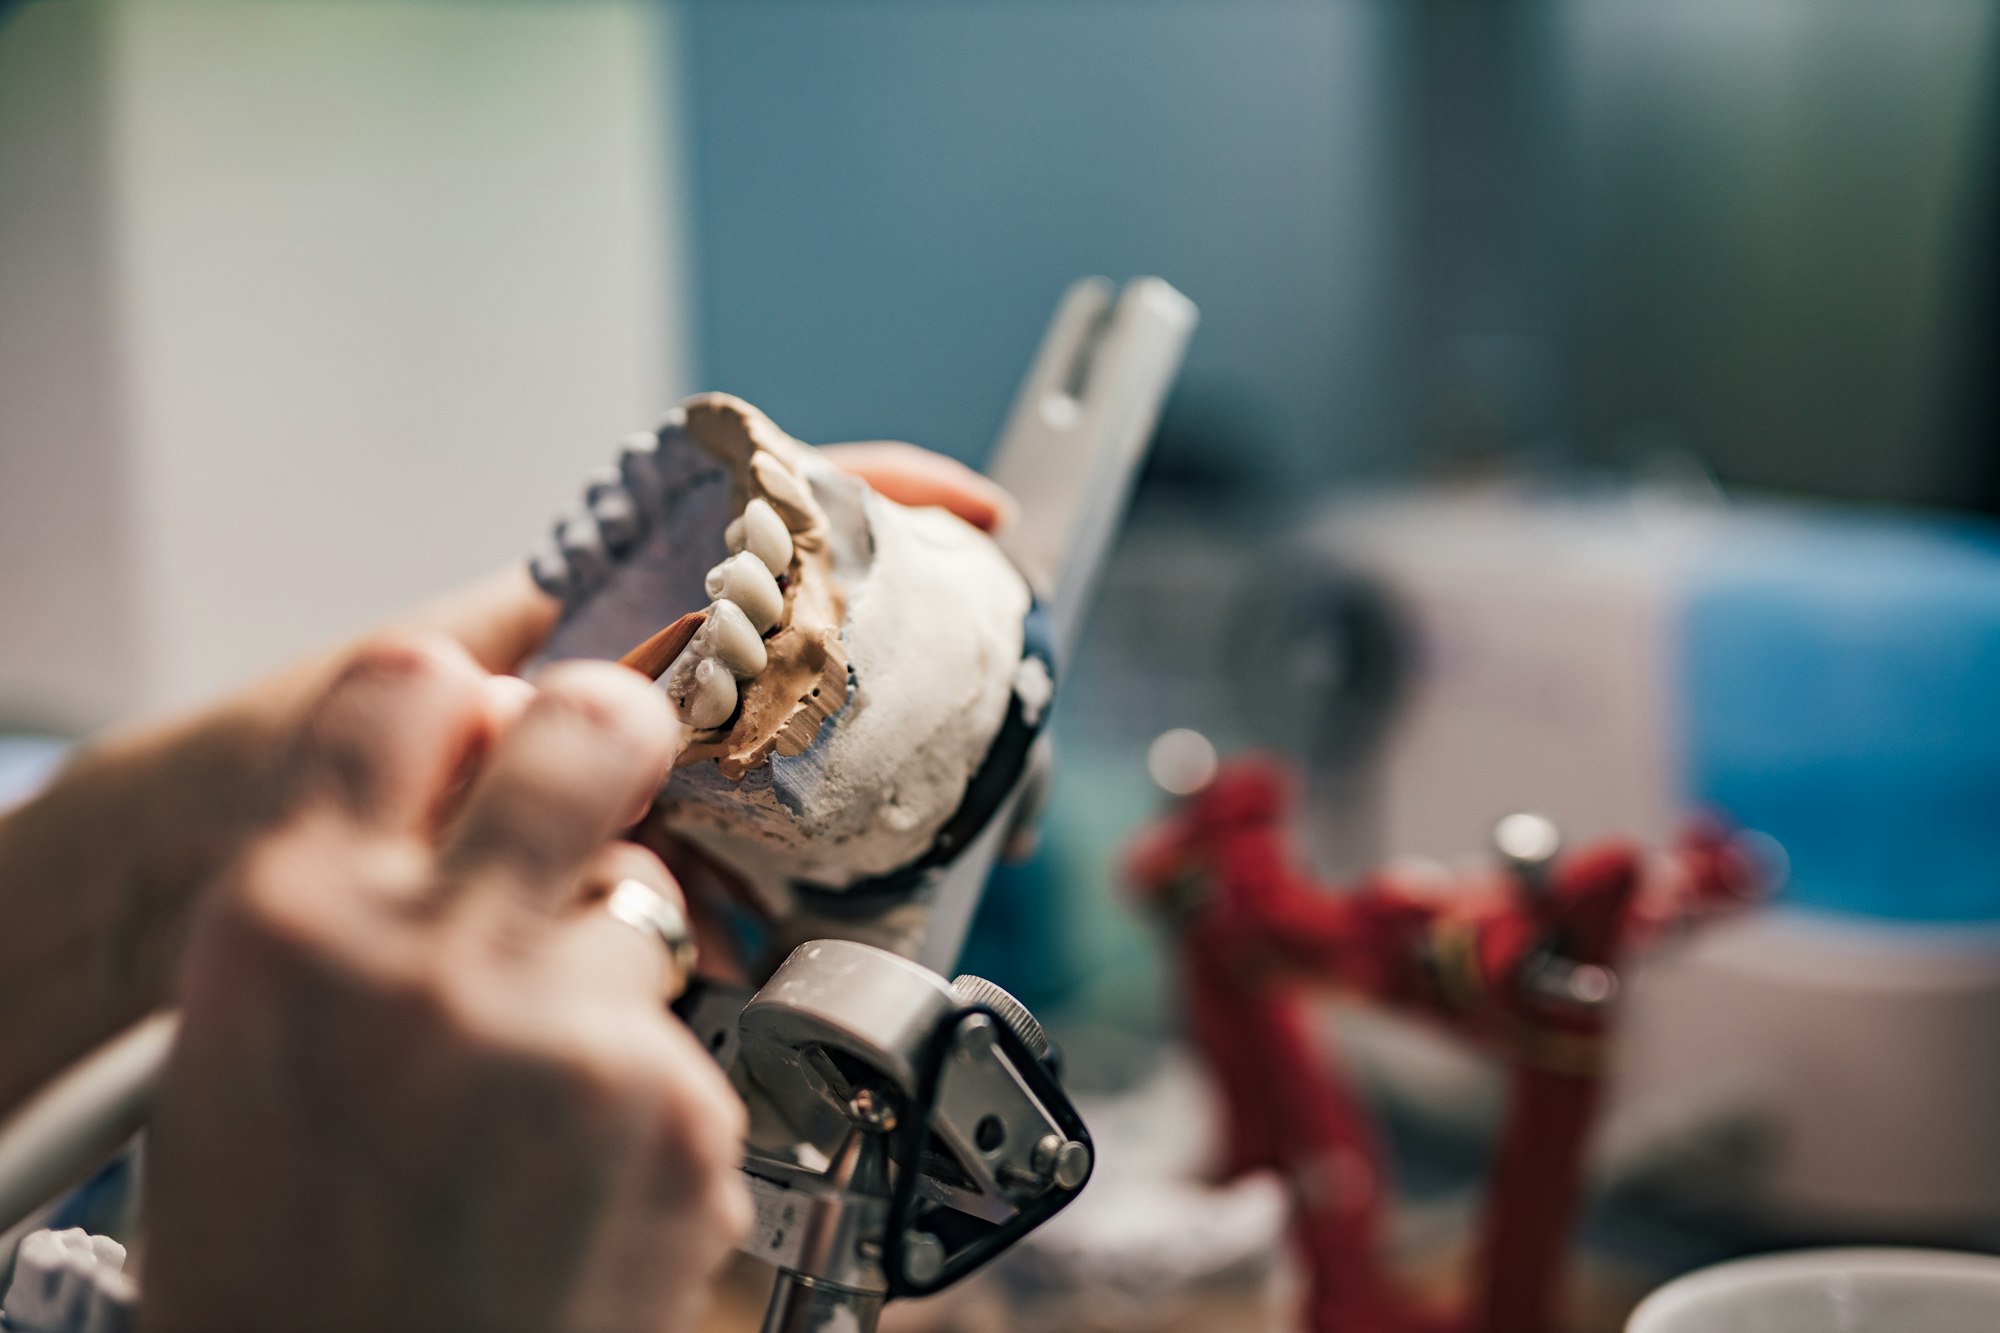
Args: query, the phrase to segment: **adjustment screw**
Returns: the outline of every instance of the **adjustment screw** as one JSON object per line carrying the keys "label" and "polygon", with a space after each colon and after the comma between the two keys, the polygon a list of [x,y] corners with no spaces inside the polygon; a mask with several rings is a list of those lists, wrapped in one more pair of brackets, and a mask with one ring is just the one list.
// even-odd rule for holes
{"label": "adjustment screw", "polygon": [[1602,966],[1594,964],[1580,964],[1573,969],[1568,979],[1567,989],[1570,998],[1576,1003],[1586,1007],[1603,1005],[1609,1002],[1617,993],[1618,981],[1616,974]]}
{"label": "adjustment screw", "polygon": [[1561,837],[1556,825],[1545,816],[1524,812],[1509,815],[1498,822],[1493,831],[1493,843],[1501,860],[1525,891],[1539,897],[1548,892],[1555,861],[1561,849]]}
{"label": "adjustment screw", "polygon": [[1091,1149],[1082,1142],[1064,1139],[1060,1134],[1051,1133],[1043,1136],[1036,1144],[1032,1160],[1036,1171],[1062,1189],[1072,1190],[1078,1187],[1088,1175],[1092,1164]]}
{"label": "adjustment screw", "polygon": [[903,1269],[908,1280],[919,1283],[927,1283],[937,1278],[943,1271],[946,1255],[944,1244],[933,1234],[912,1229],[903,1234]]}
{"label": "adjustment screw", "polygon": [[960,1026],[955,1039],[955,1054],[967,1064],[977,1064],[984,1061],[991,1053],[996,1043],[996,1035],[994,1021],[986,1014],[973,1014]]}

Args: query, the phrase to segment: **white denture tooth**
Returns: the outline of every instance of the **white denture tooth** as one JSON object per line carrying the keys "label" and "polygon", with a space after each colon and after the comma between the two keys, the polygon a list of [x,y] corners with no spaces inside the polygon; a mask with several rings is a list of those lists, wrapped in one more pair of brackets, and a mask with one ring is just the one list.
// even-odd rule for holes
{"label": "white denture tooth", "polygon": [[707,596],[716,601],[728,600],[738,606],[761,636],[779,623],[784,607],[783,596],[770,570],[755,556],[746,551],[729,557],[711,569],[704,580]]}
{"label": "white denture tooth", "polygon": [[586,483],[585,502],[604,539],[607,549],[614,557],[624,555],[644,534],[646,524],[645,517],[624,484],[620,471],[612,466],[593,470]]}
{"label": "white denture tooth", "polygon": [[717,601],[710,606],[707,618],[693,641],[695,648],[709,652],[738,679],[752,678],[762,672],[768,661],[768,652],[759,633],[743,610],[735,602],[726,599]]}
{"label": "white denture tooth", "polygon": [[622,478],[617,467],[613,465],[602,465],[593,468],[586,474],[583,487],[586,505],[592,505],[607,492],[622,487]]}
{"label": "white denture tooth", "polygon": [[643,515],[630,494],[620,489],[600,496],[591,503],[591,513],[603,536],[608,552],[615,557],[626,555],[644,537],[646,524]]}
{"label": "white denture tooth", "polygon": [[537,586],[545,593],[567,603],[576,591],[569,565],[552,537],[547,539],[531,553],[528,564],[531,577]]}
{"label": "white denture tooth", "polygon": [[589,592],[601,585],[610,571],[610,558],[603,537],[594,520],[586,514],[568,517],[559,524],[554,534],[556,547],[569,567],[571,587],[576,591]]}
{"label": "white denture tooth", "polygon": [[808,484],[772,453],[760,450],[751,458],[751,469],[757,484],[790,531],[796,533],[824,526],[825,514],[811,494]]}
{"label": "white denture tooth", "polygon": [[636,430],[618,442],[618,461],[614,465],[627,488],[645,500],[653,499],[660,483],[660,437],[650,430]]}
{"label": "white denture tooth", "polygon": [[750,500],[741,515],[730,523],[726,531],[726,540],[732,553],[747,551],[755,555],[775,574],[783,574],[789,569],[793,552],[791,533],[769,501],[759,498]]}
{"label": "white denture tooth", "polygon": [[738,696],[734,676],[722,663],[691,648],[679,657],[666,676],[666,692],[686,725],[697,730],[709,730],[722,726],[736,710]]}

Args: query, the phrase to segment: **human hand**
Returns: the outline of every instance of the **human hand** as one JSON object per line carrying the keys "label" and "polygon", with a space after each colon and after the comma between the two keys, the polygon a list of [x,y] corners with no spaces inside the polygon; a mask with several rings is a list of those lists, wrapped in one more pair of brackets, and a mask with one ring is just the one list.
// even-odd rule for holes
{"label": "human hand", "polygon": [[[283,766],[309,705],[366,649],[365,643],[316,655],[198,711],[117,728],[88,742],[40,796],[0,817],[0,1013],[0,1114],[56,1072],[165,1001],[189,911],[197,894],[257,831],[285,818],[295,791]],[[448,635],[488,670],[509,670],[545,636],[558,608],[513,567],[412,614],[405,626]]]}
{"label": "human hand", "polygon": [[882,495],[907,506],[940,506],[981,531],[994,535],[1008,527],[1017,515],[1017,506],[1009,494],[990,479],[951,458],[903,441],[869,441],[821,446],[820,452],[842,469],[863,480]]}
{"label": "human hand", "polygon": [[[182,716],[128,727],[95,739],[35,801],[0,816],[0,931],[0,1114],[55,1073],[165,1000],[190,907],[198,892],[253,836],[287,817],[294,789],[282,767],[312,702],[367,649],[364,642],[316,655],[210,706]],[[561,610],[518,563],[403,617],[396,630],[446,635],[488,672],[512,672],[541,646]],[[987,531],[1004,524],[1013,506],[1004,492],[970,469],[909,444],[830,445],[827,455],[889,497],[910,504],[940,504]]]}
{"label": "human hand", "polygon": [[361,652],[311,704],[286,764],[298,787],[283,825],[255,836],[197,922],[182,982],[183,1031],[157,1105],[149,1151],[150,1248],[144,1274],[144,1317],[149,1330],[236,1328],[689,1328],[704,1299],[706,1281],[749,1222],[736,1167],[744,1112],[712,1059],[663,1007],[666,952],[594,903],[616,881],[635,877],[665,896],[678,892],[656,858],[610,838],[642,809],[672,758],[679,728],[661,694],[616,665],[572,664],[552,668],[511,727],[503,719],[523,704],[448,640],[398,638]]}

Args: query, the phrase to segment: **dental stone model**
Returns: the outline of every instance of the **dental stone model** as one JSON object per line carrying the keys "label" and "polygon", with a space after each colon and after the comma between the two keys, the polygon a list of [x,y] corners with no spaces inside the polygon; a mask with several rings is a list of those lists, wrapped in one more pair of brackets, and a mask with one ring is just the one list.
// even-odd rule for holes
{"label": "dental stone model", "polygon": [[921,917],[895,911],[921,897],[928,871],[944,862],[987,821],[1019,773],[1051,692],[1048,651],[1030,630],[1032,598],[1022,577],[987,536],[944,510],[908,508],[882,498],[733,396],[707,395],[688,400],[656,430],[624,441],[617,464],[589,480],[583,512],[563,520],[530,567],[538,583],[565,605],[542,658],[618,658],[643,640],[672,660],[646,664],[694,734],[657,802],[654,817],[743,878],[773,917],[824,911],[881,918],[874,942],[909,949]]}

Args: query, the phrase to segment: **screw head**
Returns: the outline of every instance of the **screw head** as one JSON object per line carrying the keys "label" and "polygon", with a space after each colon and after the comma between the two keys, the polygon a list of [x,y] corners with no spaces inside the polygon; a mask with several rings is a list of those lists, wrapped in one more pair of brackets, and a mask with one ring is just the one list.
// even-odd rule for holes
{"label": "screw head", "polygon": [[1612,999],[1617,990],[1617,976],[1607,968],[1593,964],[1582,964],[1573,969],[1568,980],[1569,995],[1576,1003],[1587,1006],[1603,1005]]}
{"label": "screw head", "polygon": [[1508,815],[1496,824],[1492,836],[1495,849],[1520,891],[1531,898],[1545,897],[1550,890],[1556,860],[1561,848],[1560,832],[1553,821],[1544,816],[1525,812]]}
{"label": "screw head", "polygon": [[1051,1132],[1037,1141],[1033,1156],[1034,1167],[1042,1176],[1064,1190],[1072,1190],[1078,1187],[1088,1175],[1092,1164],[1091,1148],[1079,1141],[1069,1140]]}
{"label": "screw head", "polygon": [[908,1280],[920,1283],[929,1283],[942,1273],[946,1257],[945,1247],[939,1238],[930,1233],[912,1229],[903,1234],[903,1268]]}
{"label": "screw head", "polygon": [[1523,812],[1509,815],[1499,821],[1494,828],[1493,841],[1501,856],[1511,865],[1540,866],[1553,859],[1560,849],[1560,834],[1555,824],[1545,816]]}
{"label": "screw head", "polygon": [[1170,796],[1187,797],[1196,794],[1210,783],[1219,767],[1216,749],[1207,737],[1192,729],[1176,728],[1160,734],[1148,747],[1146,758],[1148,774],[1159,788]]}
{"label": "screw head", "polygon": [[968,1064],[976,1064],[982,1061],[992,1052],[997,1039],[993,1020],[985,1014],[972,1014],[960,1027],[955,1038],[955,1054]]}
{"label": "screw head", "polygon": [[1057,1186],[1065,1190],[1074,1190],[1082,1184],[1089,1174],[1092,1164],[1091,1150],[1081,1142],[1071,1141],[1065,1144],[1057,1156],[1053,1177]]}

